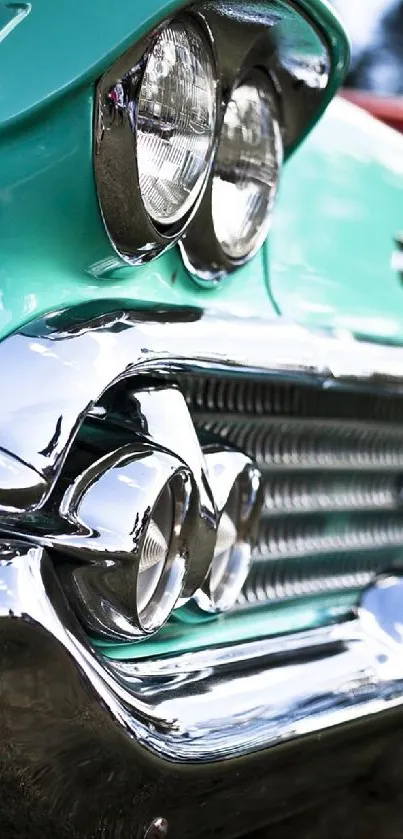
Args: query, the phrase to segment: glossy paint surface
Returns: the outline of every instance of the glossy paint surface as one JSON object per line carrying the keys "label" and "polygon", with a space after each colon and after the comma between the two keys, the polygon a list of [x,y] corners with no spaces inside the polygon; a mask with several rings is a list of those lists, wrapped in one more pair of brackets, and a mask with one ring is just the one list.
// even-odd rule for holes
{"label": "glossy paint surface", "polygon": [[[3,81],[0,92],[0,209],[2,258],[0,265],[0,337],[36,316],[54,308],[105,297],[215,308],[241,314],[272,313],[275,307],[288,317],[308,324],[329,325],[383,339],[402,340],[403,331],[399,316],[402,298],[400,279],[391,266],[395,235],[401,230],[401,188],[403,184],[403,141],[348,105],[334,104],[297,154],[286,165],[273,228],[267,248],[213,291],[200,290],[190,281],[176,248],[149,265],[137,268],[121,267],[111,247],[100,216],[94,186],[91,151],[93,86],[99,72],[135,38],[173,8],[174,4],[148,3],[146,12],[125,3],[119,15],[111,15],[106,5],[96,4],[97,38],[89,38],[94,11],[92,4],[64,3],[56,8],[44,0],[32,6],[24,5],[13,20],[4,6],[0,24],[0,73]],[[340,32],[327,8],[318,2],[309,4],[309,12],[326,27],[336,68],[332,84],[332,92],[341,79],[345,50],[340,48]],[[62,62],[56,60],[56,51],[62,49],[61,40],[75,45]],[[38,38],[42,38],[43,48],[37,51]],[[43,38],[45,29],[52,37]]]}
{"label": "glossy paint surface", "polygon": [[401,341],[403,337],[403,291],[400,276],[392,267],[392,257],[395,250],[394,237],[401,231],[403,224],[402,200],[403,180],[403,138],[359,109],[341,100],[335,100],[298,153],[288,164],[284,172],[270,243],[270,286],[274,300],[282,314],[305,324],[327,326],[381,339]]}
{"label": "glossy paint surface", "polygon": [[[188,4],[182,0],[149,0],[143,4],[120,0],[118,7],[112,11],[110,4],[93,0],[83,3],[78,0],[60,0],[56,5],[49,0],[36,0],[32,3],[19,3],[17,13],[28,12],[22,26],[16,27],[12,38],[4,39],[0,57],[0,69],[2,80],[0,95],[0,113],[3,126],[35,110],[79,85],[93,80],[132,44],[150,30],[164,17]],[[348,55],[348,48],[343,28],[326,0],[299,0],[295,4],[300,10],[308,15],[323,33],[329,44],[334,65],[331,85],[328,92],[329,98],[342,80]],[[251,3],[249,14],[260,15],[258,3]],[[267,0],[263,0],[260,5],[267,7]],[[8,11],[4,13],[5,22],[9,17]],[[0,12],[0,25],[4,22]]]}
{"label": "glossy paint surface", "polygon": [[[274,308],[268,293],[264,250],[213,291],[200,290],[190,278],[176,248],[148,265],[136,268],[122,267],[107,237],[100,214],[95,189],[92,160],[92,131],[94,88],[100,73],[133,42],[154,26],[160,19],[179,7],[181,3],[152,0],[143,5],[123,0],[115,14],[106,2],[81,3],[76,0],[64,0],[56,5],[48,0],[37,0],[13,10],[0,5],[0,216],[1,238],[0,283],[0,338],[38,315],[62,306],[103,298],[207,307],[246,315],[274,313]],[[301,0],[299,5],[326,35],[334,63],[334,71],[325,99],[330,97],[343,78],[348,51],[342,29],[324,2]]]}
{"label": "glossy paint surface", "polygon": [[[288,317],[307,324],[327,325],[381,339],[402,340],[403,334],[401,319],[402,292],[400,277],[391,266],[395,236],[401,229],[401,191],[403,184],[403,139],[348,104],[336,101],[294,157],[285,166],[273,228],[266,248],[213,291],[198,289],[189,278],[176,248],[148,265],[134,269],[120,266],[107,238],[99,212],[93,180],[91,142],[93,88],[88,83],[33,118],[18,121],[7,129],[0,125],[0,208],[2,256],[0,266],[0,337],[47,310],[103,297],[174,304],[189,304],[247,315],[272,313],[275,307]],[[24,28],[31,15],[25,16],[0,44],[0,64],[3,68],[3,50]],[[269,282],[272,301],[266,288]]]}
{"label": "glossy paint surface", "polygon": [[95,78],[136,39],[140,37],[162,18],[184,4],[177,0],[149,0],[143,4],[132,3],[128,0],[122,0],[114,11],[107,2],[89,2],[83,3],[78,0],[60,0],[57,4],[44,0],[34,0],[34,2],[17,4],[29,11],[22,25],[16,27],[12,35],[3,41],[0,56],[2,83],[0,94],[0,113],[3,127],[19,118],[25,117],[56,98],[64,95],[70,90]]}

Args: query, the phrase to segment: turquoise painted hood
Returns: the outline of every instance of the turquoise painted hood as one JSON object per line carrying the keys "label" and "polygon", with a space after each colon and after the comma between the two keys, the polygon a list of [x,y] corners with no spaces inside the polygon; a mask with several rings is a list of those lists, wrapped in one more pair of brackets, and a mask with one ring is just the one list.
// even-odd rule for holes
{"label": "turquoise painted hood", "polygon": [[[113,4],[102,0],[60,0],[56,3],[51,0],[33,0],[33,3],[19,3],[0,7],[0,128],[79,86],[97,79],[102,72],[133,43],[154,27],[164,17],[186,5],[182,0],[147,0],[143,3],[121,0]],[[342,26],[326,0],[299,0],[294,4],[311,17],[328,43],[333,63],[332,79],[327,93],[330,99],[345,74],[349,57],[349,46]],[[270,7],[270,0],[262,0],[261,5]],[[15,24],[10,24],[10,10]],[[244,5],[256,5],[247,0]]]}
{"label": "turquoise painted hood", "polygon": [[[149,0],[144,5],[122,0],[112,8],[105,0],[93,2],[37,0],[33,3],[0,7],[0,209],[2,252],[0,267],[0,335],[4,335],[45,311],[103,297],[215,308],[247,315],[282,313],[300,322],[355,331],[380,339],[403,339],[401,281],[391,268],[394,236],[402,228],[401,207],[403,140],[346,104],[332,106],[294,157],[285,166],[281,191],[267,248],[213,291],[202,291],[191,283],[176,248],[146,267],[121,269],[99,279],[97,268],[110,256],[110,247],[99,212],[92,169],[92,113],[95,82],[102,70],[161,18],[179,7],[176,1]],[[325,2],[300,0],[301,10],[310,15],[327,40],[334,66],[327,98],[332,96],[345,74],[349,49],[342,27]]]}
{"label": "turquoise painted hood", "polygon": [[297,154],[285,168],[271,235],[268,267],[273,298],[279,311],[291,319],[313,326],[327,327],[381,340],[402,342],[403,338],[403,297],[402,276],[395,270],[393,255],[396,249],[395,238],[403,229],[403,136],[374,119],[363,111],[337,98]]}

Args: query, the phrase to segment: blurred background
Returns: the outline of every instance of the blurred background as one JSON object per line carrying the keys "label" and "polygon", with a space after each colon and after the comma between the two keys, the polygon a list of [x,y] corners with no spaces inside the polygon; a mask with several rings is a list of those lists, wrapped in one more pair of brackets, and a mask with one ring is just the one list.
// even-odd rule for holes
{"label": "blurred background", "polygon": [[352,47],[352,65],[347,84],[353,88],[385,94],[390,96],[403,95],[403,0],[331,0],[343,20],[351,39]]}
{"label": "blurred background", "polygon": [[391,126],[403,132],[403,0],[330,0],[338,12],[349,34],[352,47],[352,60],[351,69],[346,82],[345,96]]}

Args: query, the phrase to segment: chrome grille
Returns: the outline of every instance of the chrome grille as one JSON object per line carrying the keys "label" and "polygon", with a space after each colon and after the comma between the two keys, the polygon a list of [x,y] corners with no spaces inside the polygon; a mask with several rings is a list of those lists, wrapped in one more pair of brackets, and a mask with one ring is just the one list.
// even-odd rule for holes
{"label": "chrome grille", "polygon": [[288,472],[286,475],[280,473],[271,475],[265,485],[264,508],[263,515],[269,517],[284,514],[314,513],[327,511],[380,510],[394,510],[398,501],[398,495],[396,479],[393,475],[366,474],[352,475],[314,474],[307,472],[303,474],[292,474]]}
{"label": "chrome grille", "polygon": [[399,427],[391,427],[386,430],[372,423],[357,424],[350,421],[308,420],[268,418],[256,419],[242,415],[223,414],[216,420],[205,414],[194,417],[198,427],[224,438],[250,455],[264,471],[278,466],[287,469],[335,470],[344,469],[364,470],[403,469],[403,430]]}
{"label": "chrome grille", "polygon": [[403,565],[403,505],[400,492],[403,467],[403,399],[397,396],[382,396],[365,393],[257,380],[186,376],[179,381],[199,433],[221,439],[241,449],[255,459],[263,472],[265,498],[252,570],[238,601],[239,609],[325,593],[363,589],[377,572]]}

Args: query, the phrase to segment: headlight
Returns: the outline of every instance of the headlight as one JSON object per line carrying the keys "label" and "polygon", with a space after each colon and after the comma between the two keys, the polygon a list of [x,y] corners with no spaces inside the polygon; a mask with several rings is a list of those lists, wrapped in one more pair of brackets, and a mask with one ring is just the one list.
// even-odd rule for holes
{"label": "headlight", "polygon": [[191,219],[210,171],[217,132],[218,85],[216,63],[208,31],[201,19],[189,16],[169,22],[147,41],[134,46],[102,77],[98,85],[95,121],[94,163],[100,208],[111,241],[118,254],[133,265],[147,262],[176,242]]}
{"label": "headlight", "polygon": [[148,58],[138,99],[136,121],[136,138],[139,181],[142,198],[146,209],[153,221],[160,225],[170,225],[176,223],[189,211],[196,199],[209,166],[215,127],[216,93],[214,68],[210,49],[198,31],[188,24],[173,22],[161,32]]}
{"label": "headlight", "polygon": [[63,525],[55,540],[57,547],[70,561],[61,565],[60,574],[73,607],[93,635],[119,640],[132,640],[154,632],[166,621],[182,593],[189,560],[189,508],[191,500],[191,479],[189,469],[175,456],[145,444],[124,446],[105,455],[90,465],[70,483],[61,502]]}
{"label": "headlight", "polygon": [[196,217],[180,243],[185,264],[195,279],[203,284],[215,282],[251,258],[261,245],[269,230],[283,158],[283,143],[277,94],[269,74],[257,68],[252,68],[237,81],[231,92],[224,112],[214,164],[206,191]]}
{"label": "headlight", "polygon": [[256,536],[256,530],[262,504],[261,477],[259,471],[248,457],[240,452],[224,448],[214,444],[203,449],[217,507],[218,525],[214,552],[208,573],[201,587],[187,604],[178,611],[176,617],[185,621],[201,620],[203,615],[210,615],[229,610],[235,603],[249,572],[253,546]]}
{"label": "headlight", "polygon": [[267,234],[270,221],[270,214],[277,188],[282,156],[281,135],[268,79],[261,73],[256,72],[238,85],[234,90],[225,112],[212,183],[212,217],[215,234],[224,254],[232,260],[242,260],[257,249]]}
{"label": "headlight", "polygon": [[178,546],[178,539],[185,517],[190,494],[190,486],[185,470],[179,471],[166,482],[153,508],[149,522],[140,541],[140,552],[136,584],[136,606],[137,622],[144,634],[152,632],[164,623],[174,607],[183,586],[185,566],[185,558]]}
{"label": "headlight", "polygon": [[[192,3],[177,16],[168,18],[134,44],[104,74],[97,84],[94,129],[94,166],[101,214],[115,252],[132,266],[150,261],[178,242],[186,268],[196,281],[210,287],[251,258],[265,239],[271,222],[282,161],[287,159],[321,113],[328,101],[332,64],[330,55],[315,25],[285,0],[274,15],[271,3],[257,11],[240,0],[212,3]],[[110,252],[105,239],[90,269],[95,275],[118,278],[112,271],[122,265]],[[344,49],[340,69],[348,55]]]}

